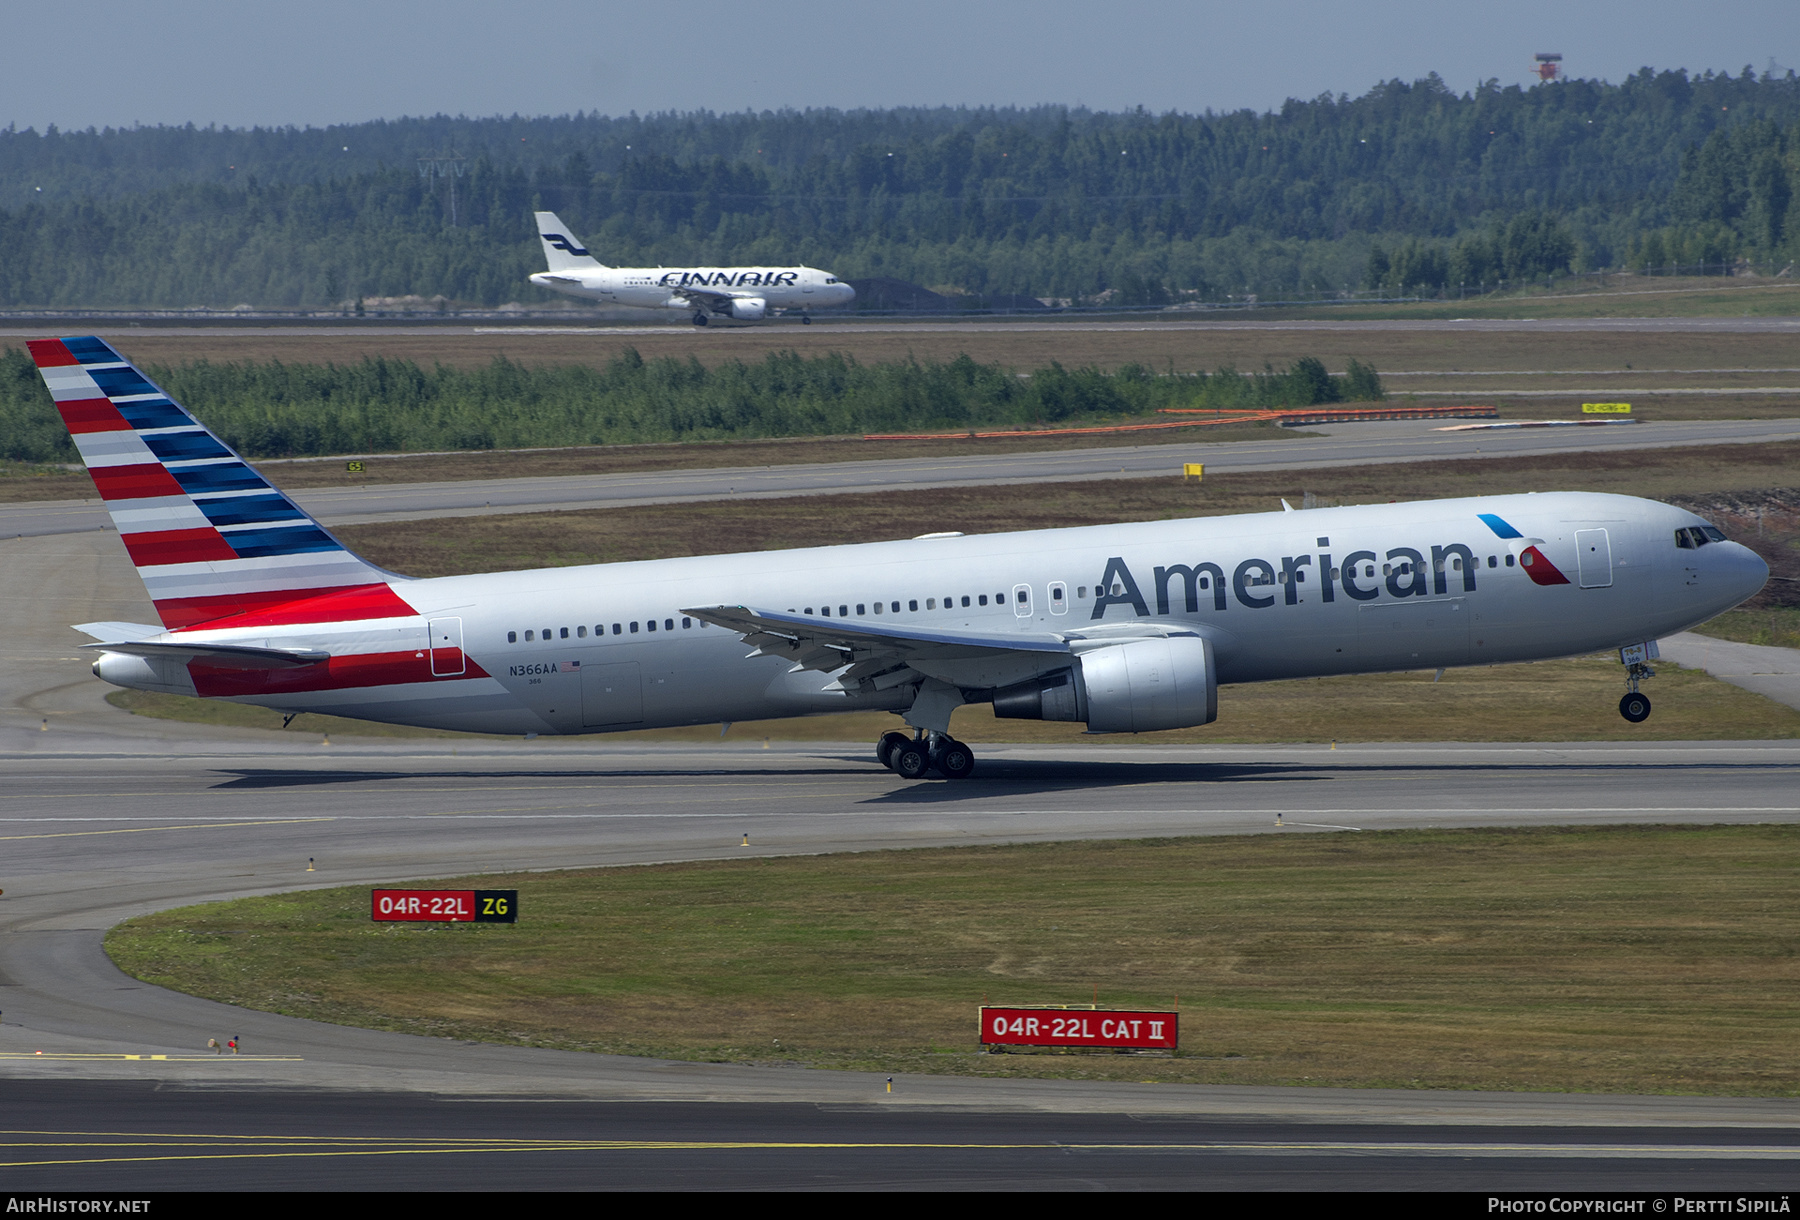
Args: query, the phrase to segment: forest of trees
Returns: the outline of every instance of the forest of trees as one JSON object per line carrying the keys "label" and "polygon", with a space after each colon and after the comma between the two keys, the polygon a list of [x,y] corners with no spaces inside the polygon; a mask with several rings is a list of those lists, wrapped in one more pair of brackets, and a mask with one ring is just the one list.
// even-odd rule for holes
{"label": "forest of trees", "polygon": [[[530,211],[556,209],[605,261],[618,264],[805,262],[850,278],[890,276],[948,291],[1156,304],[1186,296],[1462,291],[1587,268],[1794,258],[1800,249],[1788,205],[1800,183],[1800,83],[1795,77],[1644,71],[1616,84],[1581,80],[1455,93],[1436,78],[1381,84],[1359,98],[1327,95],[1264,114],[1096,113],[1059,107],[406,120],[317,129],[134,128],[80,132],[0,130],[0,306],[330,305],[362,296],[418,295],[481,304],[550,299],[524,281],[540,265]],[[451,224],[449,182],[421,179],[416,158],[453,149],[466,158]]]}
{"label": "forest of trees", "polygon": [[[644,359],[630,348],[603,366],[527,366],[502,358],[471,372],[373,357],[355,365],[201,361],[145,372],[239,452],[251,458],[452,449],[524,448],[1055,423],[1148,415],[1159,408],[1270,407],[1380,399],[1384,390],[1375,369],[1353,360],[1344,376],[1332,376],[1318,359],[1306,356],[1283,370],[1162,376],[1135,364],[1110,372],[1052,364],[1024,376],[962,356],[951,361],[862,364],[841,354],[810,357],[779,351],[752,365],[730,360],[710,369],[691,359]],[[39,464],[80,460],[42,380],[23,350],[0,349],[0,459]]]}

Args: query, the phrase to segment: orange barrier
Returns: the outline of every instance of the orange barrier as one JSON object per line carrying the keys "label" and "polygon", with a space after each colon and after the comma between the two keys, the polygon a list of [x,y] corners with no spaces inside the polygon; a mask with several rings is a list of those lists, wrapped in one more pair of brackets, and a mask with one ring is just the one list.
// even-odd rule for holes
{"label": "orange barrier", "polygon": [[1252,412],[1202,420],[1057,429],[953,432],[930,434],[865,434],[864,440],[980,439],[1010,437],[1031,437],[1133,432],[1138,431],[1212,426],[1222,424],[1257,422],[1270,417],[1268,412]]}

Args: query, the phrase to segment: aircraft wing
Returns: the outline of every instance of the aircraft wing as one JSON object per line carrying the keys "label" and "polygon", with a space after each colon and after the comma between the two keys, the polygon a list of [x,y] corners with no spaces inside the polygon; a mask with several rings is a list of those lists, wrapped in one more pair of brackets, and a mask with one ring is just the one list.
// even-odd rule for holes
{"label": "aircraft wing", "polygon": [[1071,642],[1060,633],[990,633],[959,630],[936,630],[897,623],[819,618],[738,606],[683,609],[685,613],[738,633],[755,649],[749,656],[774,655],[794,661],[794,672],[809,670],[838,674],[832,687],[845,690],[880,690],[933,678],[964,687],[988,687],[1012,684],[1071,664]]}
{"label": "aircraft wing", "polygon": [[670,288],[671,295],[684,298],[693,304],[719,309],[727,308],[732,300],[754,298],[760,294],[752,291],[731,292],[685,287]]}

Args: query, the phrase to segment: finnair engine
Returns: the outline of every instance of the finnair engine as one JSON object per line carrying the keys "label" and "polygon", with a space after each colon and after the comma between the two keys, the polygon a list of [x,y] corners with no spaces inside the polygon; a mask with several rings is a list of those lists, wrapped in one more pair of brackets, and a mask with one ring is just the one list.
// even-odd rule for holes
{"label": "finnair engine", "polygon": [[733,298],[730,307],[731,317],[738,320],[760,320],[765,317],[767,309],[766,298]]}
{"label": "finnair engine", "polygon": [[1211,640],[1196,635],[1135,640],[1082,653],[1073,667],[995,691],[992,705],[997,718],[1082,721],[1094,732],[1139,732],[1204,725],[1217,719],[1217,679]]}

